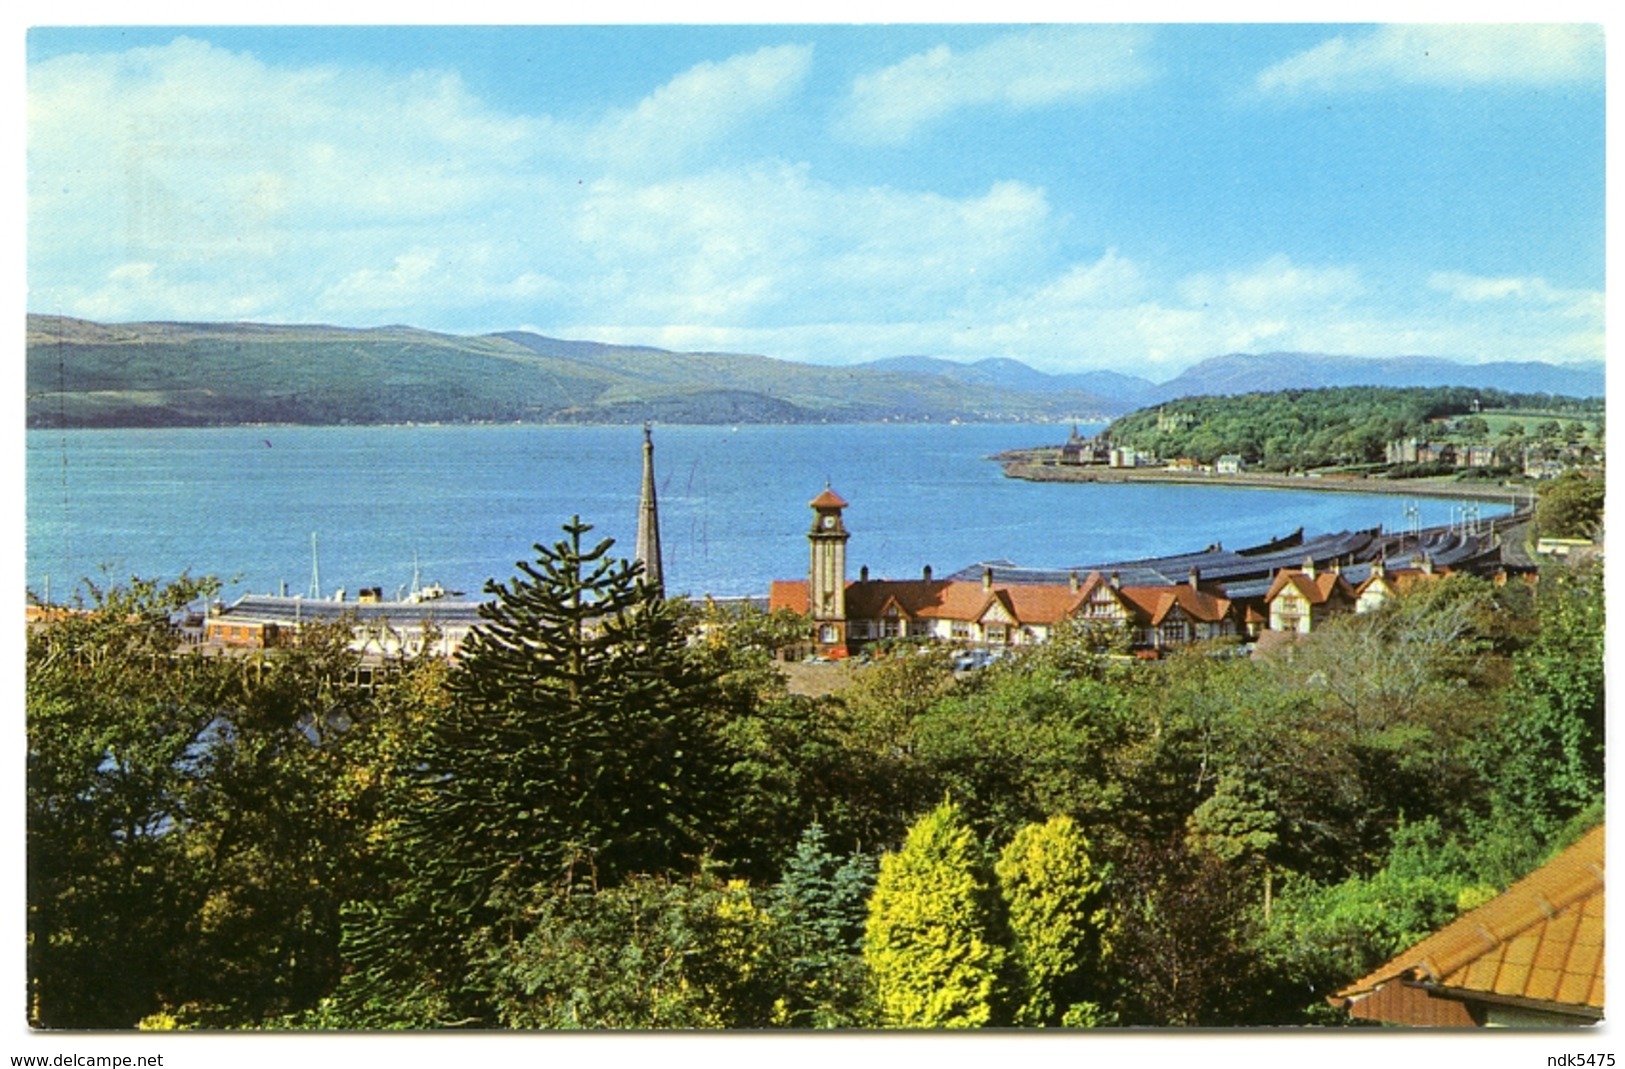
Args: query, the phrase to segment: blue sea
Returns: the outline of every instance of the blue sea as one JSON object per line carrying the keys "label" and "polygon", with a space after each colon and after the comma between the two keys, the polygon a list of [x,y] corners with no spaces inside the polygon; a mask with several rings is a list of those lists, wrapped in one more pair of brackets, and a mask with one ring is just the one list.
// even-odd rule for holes
{"label": "blue sea", "polygon": [[[323,594],[377,585],[389,597],[410,588],[414,575],[477,596],[489,578],[506,578],[576,514],[630,557],[634,546],[641,472],[642,428],[516,425],[28,431],[26,581],[31,591],[65,599],[81,579],[173,578],[184,572],[221,578],[227,599],[249,592],[309,593],[316,562]],[[880,577],[914,577],[928,564],[941,576],[983,560],[1059,568],[1192,550],[1217,542],[1236,549],[1302,528],[1309,534],[1377,526],[1407,528],[1406,505],[1416,505],[1423,525],[1449,524],[1460,507],[1447,500],[1195,486],[1040,484],[1006,479],[988,456],[1001,450],[1059,443],[1071,427],[1023,425],[659,426],[653,434],[668,590],[722,596],[766,593],[770,580],[805,576],[811,501],[827,484],[848,501],[849,567]],[[1484,518],[1506,510],[1483,505]]]}

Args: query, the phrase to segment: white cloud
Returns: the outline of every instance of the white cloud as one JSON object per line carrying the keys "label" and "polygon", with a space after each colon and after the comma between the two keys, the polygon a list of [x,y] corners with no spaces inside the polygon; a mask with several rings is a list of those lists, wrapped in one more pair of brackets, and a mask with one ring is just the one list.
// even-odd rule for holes
{"label": "white cloud", "polygon": [[1227,272],[1221,275],[1200,274],[1192,276],[1183,283],[1182,290],[1192,304],[1264,310],[1341,302],[1359,295],[1363,291],[1358,272],[1350,267],[1304,267],[1295,264],[1282,253],[1250,269]]}
{"label": "white cloud", "polygon": [[867,143],[900,143],[922,128],[963,107],[990,105],[1020,109],[1083,101],[1142,83],[1152,76],[1139,54],[1150,38],[1147,30],[1134,27],[1094,26],[1042,28],[1003,36],[980,47],[956,54],[945,44],[854,80],[839,127],[851,138]]}
{"label": "white cloud", "polygon": [[436,250],[417,248],[396,256],[390,266],[382,269],[362,268],[342,278],[320,297],[320,306],[333,309],[381,310],[386,312],[420,303],[420,298],[444,286],[448,280],[437,274],[440,256]]}
{"label": "white cloud", "polygon": [[1366,34],[1336,37],[1266,69],[1255,80],[1260,91],[1370,90],[1402,83],[1460,87],[1505,85],[1538,86],[1585,80],[1601,81],[1603,70],[1603,36],[1598,26],[1505,24],[1437,25],[1410,24],[1382,26]]}
{"label": "white cloud", "polygon": [[661,86],[632,109],[608,115],[584,135],[586,153],[593,157],[623,165],[681,160],[715,143],[741,125],[775,109],[802,84],[811,65],[812,49],[808,46],[783,46],[766,48],[719,62],[699,64]]}
{"label": "white cloud", "polygon": [[1103,306],[1119,306],[1132,303],[1145,295],[1146,281],[1138,265],[1120,256],[1117,250],[1111,249],[1095,263],[1071,265],[1060,278],[1036,292],[1033,298],[1033,304],[1080,307]]}
{"label": "white cloud", "polygon": [[1045,239],[1049,208],[1041,191],[1018,183],[996,183],[980,196],[956,198],[884,188],[841,187],[815,180],[806,166],[771,163],[736,171],[715,171],[643,186],[607,179],[590,189],[572,233],[577,245],[590,252],[592,299],[583,303],[614,310],[623,322],[692,325],[700,318],[725,319],[738,326],[794,322],[808,313],[866,321],[882,308],[887,315],[924,315],[964,300],[967,293],[1023,268],[1024,256]]}
{"label": "white cloud", "polygon": [[[171,280],[189,278],[193,296],[214,296],[186,313],[194,317],[244,313],[242,294],[253,293],[295,308],[300,285],[315,293],[378,262],[375,249],[410,245],[412,239],[379,232],[474,216],[511,189],[522,154],[540,127],[532,120],[494,114],[469,95],[455,76],[431,72],[387,81],[365,71],[274,68],[253,57],[182,37],[168,45],[103,55],[65,55],[33,65],[29,73],[30,284],[54,306],[90,278],[121,262],[156,262]],[[249,307],[247,313],[269,314],[273,307]]]}
{"label": "white cloud", "polygon": [[[281,67],[185,38],[165,47],[41,61],[29,71],[29,307],[105,320],[163,318],[393,323],[472,332],[537,322],[546,333],[685,348],[728,349],[837,364],[913,351],[971,358],[1006,354],[1053,370],[1106,365],[1163,377],[1223,349],[1282,348],[1378,355],[1407,351],[1501,358],[1598,358],[1602,351],[1602,294],[1558,289],[1537,278],[1494,278],[1447,272],[1408,278],[1285,255],[1175,277],[1140,249],[1067,252],[1074,235],[1046,189],[1026,181],[984,179],[969,193],[841,183],[811,164],[750,155],[736,135],[788,103],[810,74],[807,48],[770,48],[693,68],[668,80],[632,109],[569,119],[500,113],[440,71],[397,77],[359,69]],[[1088,28],[1011,34],[971,53],[918,57],[866,82],[869,130],[900,136],[968,104],[1022,107],[1084,98],[1142,77],[1134,31]],[[1071,69],[1080,52],[1100,60],[1080,76]],[[887,94],[918,88],[914,102]]]}
{"label": "white cloud", "polygon": [[1429,287],[1449,294],[1460,300],[1473,303],[1489,301],[1512,300],[1545,304],[1556,304],[1589,299],[1592,294],[1558,290],[1542,278],[1498,277],[1475,276],[1457,272],[1435,272],[1429,279]]}

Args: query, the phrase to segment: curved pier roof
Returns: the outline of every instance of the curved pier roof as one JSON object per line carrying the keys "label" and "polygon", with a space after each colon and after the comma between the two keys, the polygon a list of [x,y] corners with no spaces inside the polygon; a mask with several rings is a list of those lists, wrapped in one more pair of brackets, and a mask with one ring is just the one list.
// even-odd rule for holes
{"label": "curved pier roof", "polygon": [[1311,538],[1289,537],[1234,552],[1215,545],[1200,551],[1150,558],[1097,563],[1062,569],[1026,568],[1005,560],[978,562],[948,577],[960,581],[980,580],[991,570],[994,582],[1014,585],[1067,583],[1073,575],[1116,574],[1124,586],[1176,585],[1187,581],[1194,567],[1201,581],[1223,584],[1231,597],[1251,597],[1253,585],[1260,585],[1259,596],[1268,589],[1270,580],[1278,570],[1298,568],[1311,559],[1318,566],[1340,565],[1353,583],[1365,579],[1372,561],[1385,558],[1391,567],[1418,565],[1425,554],[1436,566],[1459,568],[1497,560],[1499,551],[1493,533],[1465,533],[1453,527],[1427,528],[1418,533],[1382,533],[1380,528],[1324,534]]}

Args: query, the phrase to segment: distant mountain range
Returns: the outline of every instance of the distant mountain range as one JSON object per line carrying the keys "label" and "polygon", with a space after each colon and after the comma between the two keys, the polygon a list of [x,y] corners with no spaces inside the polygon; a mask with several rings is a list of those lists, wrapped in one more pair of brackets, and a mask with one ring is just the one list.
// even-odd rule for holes
{"label": "distant mountain range", "polygon": [[1432,387],[1457,386],[1500,390],[1510,393],[1542,393],[1580,397],[1605,396],[1603,362],[1559,366],[1540,362],[1464,364],[1440,358],[1420,356],[1369,358],[1298,352],[1279,352],[1264,354],[1231,354],[1209,358],[1162,383],[1110,371],[1048,374],[1011,359],[993,358],[965,364],[928,356],[902,356],[871,362],[866,367],[942,376],[978,387],[1039,392],[1080,389],[1106,398],[1126,411],[1183,397],[1346,386]]}
{"label": "distant mountain range", "polygon": [[29,315],[27,335],[27,418],[29,427],[230,425],[243,423],[360,424],[415,422],[660,422],[677,423],[1096,420],[1179,396],[1336,385],[1461,385],[1592,397],[1603,394],[1603,366],[1559,366],[1533,363],[1466,365],[1425,357],[1368,360],[1312,354],[1229,355],[1206,360],[1165,384],[1107,371],[1049,375],[1010,358],[961,363],[925,356],[903,356],[850,367],[811,365],[746,354],[690,353],[551,338],[523,331],[465,337],[396,326],[362,329],[229,323],[142,323],[110,325],[58,316]]}
{"label": "distant mountain range", "polygon": [[1463,364],[1437,357],[1407,356],[1380,359],[1310,353],[1279,352],[1266,354],[1231,354],[1209,358],[1155,388],[1157,402],[1183,396],[1236,394],[1264,390],[1345,386],[1379,386],[1402,387],[1460,386],[1502,390],[1511,393],[1544,393],[1577,397],[1604,397],[1604,362],[1560,366],[1541,362],[1506,362]]}

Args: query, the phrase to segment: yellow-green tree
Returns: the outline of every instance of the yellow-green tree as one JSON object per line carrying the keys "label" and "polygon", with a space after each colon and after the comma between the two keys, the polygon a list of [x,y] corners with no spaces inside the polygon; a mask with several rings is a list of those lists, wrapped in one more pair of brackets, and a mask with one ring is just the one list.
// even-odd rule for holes
{"label": "yellow-green tree", "polygon": [[873,976],[881,1025],[896,1028],[967,1028],[1005,1023],[1001,1005],[1006,954],[995,934],[995,902],[982,847],[954,804],[946,801],[914,824],[900,850],[883,856],[865,927],[864,958]]}
{"label": "yellow-green tree", "polygon": [[1099,899],[1104,880],[1089,856],[1090,843],[1072,818],[1057,815],[1045,823],[1024,826],[1001,852],[994,869],[1006,908],[1012,955],[1020,990],[1013,1023],[1032,1026],[1102,1023],[1099,1008],[1085,996],[1104,955],[1107,914]]}

